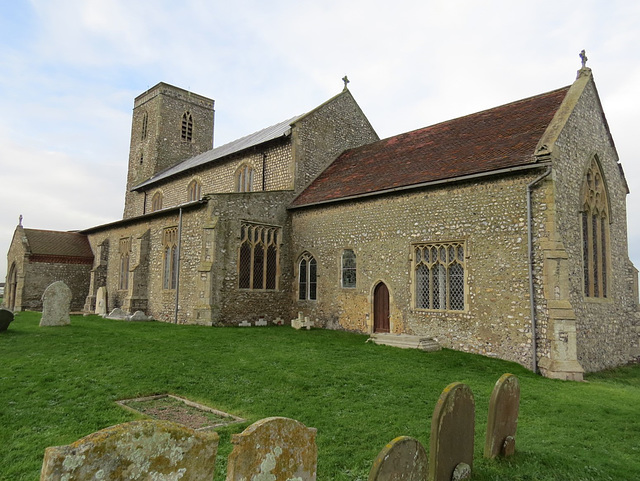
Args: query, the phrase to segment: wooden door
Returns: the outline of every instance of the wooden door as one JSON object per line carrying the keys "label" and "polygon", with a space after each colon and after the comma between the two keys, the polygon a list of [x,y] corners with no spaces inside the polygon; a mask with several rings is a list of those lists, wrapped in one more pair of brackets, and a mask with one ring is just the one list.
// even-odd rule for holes
{"label": "wooden door", "polygon": [[375,287],[374,294],[373,311],[374,309],[374,333],[387,333],[390,331],[389,312],[389,292],[387,286],[381,282]]}

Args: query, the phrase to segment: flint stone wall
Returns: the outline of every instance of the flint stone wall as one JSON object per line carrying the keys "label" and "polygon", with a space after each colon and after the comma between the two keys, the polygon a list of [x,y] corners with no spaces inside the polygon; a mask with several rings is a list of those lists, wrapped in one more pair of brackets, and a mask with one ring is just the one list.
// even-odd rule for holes
{"label": "flint stone wall", "polygon": [[[326,205],[318,209],[299,209],[292,211],[293,253],[296,259],[305,250],[310,252],[318,262],[318,301],[299,301],[294,297],[298,310],[328,327],[370,333],[373,328],[372,300],[374,287],[381,280],[388,286],[390,295],[390,329],[392,333],[404,333],[434,338],[444,347],[499,357],[530,366],[532,357],[528,275],[526,185],[542,173],[536,172],[461,183],[363,200]],[[414,309],[413,302],[412,246],[417,243],[452,241],[465,242],[465,311],[430,311]],[[355,288],[341,288],[341,257],[344,249],[351,249],[356,253],[357,279]],[[533,224],[536,234],[542,227],[541,219],[546,206],[536,191],[534,197],[538,202]]]}
{"label": "flint stone wall", "polygon": [[[593,371],[609,368],[629,361],[631,349],[638,346],[638,336],[632,334],[637,298],[634,288],[636,273],[628,257],[626,202],[627,188],[607,126],[603,121],[604,115],[593,83],[589,82],[557,142],[553,166],[557,217],[557,230],[560,234],[568,257],[569,268],[570,300],[576,316],[578,359],[585,371]],[[609,228],[610,251],[608,281],[610,296],[606,299],[585,297],[583,285],[582,230],[579,213],[582,207],[581,190],[586,172],[594,155],[598,157],[605,180],[611,214]]]}

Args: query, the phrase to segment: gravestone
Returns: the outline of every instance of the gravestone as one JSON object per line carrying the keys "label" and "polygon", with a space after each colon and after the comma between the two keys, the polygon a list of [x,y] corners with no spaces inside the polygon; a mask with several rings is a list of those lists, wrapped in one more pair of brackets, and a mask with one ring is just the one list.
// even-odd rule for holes
{"label": "gravestone", "polygon": [[102,286],[98,288],[96,295],[96,305],[95,314],[103,316],[106,316],[108,311],[107,290],[105,286]]}
{"label": "gravestone", "polygon": [[394,439],[384,447],[375,460],[367,481],[426,481],[428,472],[428,460],[426,451],[420,442],[413,438],[406,436],[402,436]]}
{"label": "gravestone", "polygon": [[48,286],[45,290],[42,297],[43,304],[43,308],[40,326],[62,326],[71,324],[69,315],[72,296],[71,290],[63,281],[56,281]]}
{"label": "gravestone", "polygon": [[433,414],[431,426],[429,470],[429,481],[450,481],[454,479],[467,479],[470,474],[473,462],[474,435],[475,421],[475,402],[470,388],[464,384],[456,382],[451,384],[444,389],[438,400]]}
{"label": "gravestone", "polygon": [[519,381],[516,376],[507,373],[501,376],[495,385],[490,400],[484,454],[484,458],[494,458],[497,456],[510,456],[514,454],[515,450],[515,439],[519,409],[520,393]]}
{"label": "gravestone", "polygon": [[128,316],[126,316],[126,320],[134,322],[143,322],[152,320],[152,318],[148,316],[147,316],[141,311],[135,311],[132,315]]}
{"label": "gravestone", "polygon": [[126,320],[127,318],[127,313],[120,308],[114,308],[109,314],[106,319],[119,320]]}
{"label": "gravestone", "polygon": [[196,481],[209,480],[213,478],[219,438],[217,433],[208,431],[198,432],[179,424],[166,421],[145,420],[116,425],[89,435],[69,445],[46,448],[41,474],[40,481],[51,481],[72,480],[76,481],[165,480]]}
{"label": "gravestone", "polygon": [[316,429],[307,427],[303,424],[295,420],[281,417],[271,417],[256,422],[239,434],[234,434],[232,438],[233,449],[228,458],[228,465],[226,481],[258,480],[279,481],[293,480],[298,481],[314,481],[316,477],[317,458]]}
{"label": "gravestone", "polygon": [[14,315],[12,311],[2,308],[0,308],[0,332],[5,331],[8,329],[9,325],[14,319]]}

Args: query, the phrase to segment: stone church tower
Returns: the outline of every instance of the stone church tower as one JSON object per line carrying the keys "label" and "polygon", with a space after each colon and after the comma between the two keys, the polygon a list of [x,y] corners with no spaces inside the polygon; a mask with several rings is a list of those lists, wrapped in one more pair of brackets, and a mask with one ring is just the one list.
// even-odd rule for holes
{"label": "stone church tower", "polygon": [[181,161],[212,149],[213,145],[214,104],[213,100],[161,82],[136,98],[133,111],[126,195],[123,219],[145,214],[145,193],[131,192],[133,187]]}

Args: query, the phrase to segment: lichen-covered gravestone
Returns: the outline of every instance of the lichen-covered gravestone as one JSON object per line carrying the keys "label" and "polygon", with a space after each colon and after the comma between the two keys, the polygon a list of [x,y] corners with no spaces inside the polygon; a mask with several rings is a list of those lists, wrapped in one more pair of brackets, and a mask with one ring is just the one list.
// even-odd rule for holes
{"label": "lichen-covered gravestone", "polygon": [[219,438],[216,432],[198,432],[179,424],[166,421],[146,420],[120,424],[91,434],[69,445],[46,448],[41,474],[40,481],[61,481],[65,480],[84,481],[100,480],[105,481],[138,480],[191,481],[211,480],[213,478]]}
{"label": "lichen-covered gravestone", "polygon": [[445,388],[437,402],[432,418],[430,444],[429,473],[429,481],[450,481],[454,479],[469,479],[473,462],[475,415],[475,404],[473,395],[469,387],[456,381]]}
{"label": "lichen-covered gravestone", "polygon": [[0,308],[0,332],[5,331],[8,329],[9,325],[14,319],[14,315],[12,311],[6,309]]}
{"label": "lichen-covered gravestone", "polygon": [[42,297],[43,305],[42,317],[39,326],[62,326],[71,324],[69,315],[72,296],[71,290],[63,281],[56,281],[46,288]]}
{"label": "lichen-covered gravestone", "polygon": [[98,288],[96,296],[96,305],[95,314],[103,316],[107,316],[106,315],[108,311],[108,307],[107,290],[105,286],[102,286]]}
{"label": "lichen-covered gravestone", "polygon": [[490,399],[486,437],[484,451],[484,458],[494,458],[499,455],[504,456],[510,456],[514,454],[515,450],[515,439],[519,409],[520,393],[519,381],[516,376],[507,373],[502,375],[495,385]]}
{"label": "lichen-covered gravestone", "polygon": [[384,447],[375,460],[367,481],[426,481],[428,472],[428,460],[426,451],[419,441],[411,437],[406,436],[402,436],[394,439]]}
{"label": "lichen-covered gravestone", "polygon": [[295,420],[281,417],[271,417],[256,422],[239,434],[232,436],[233,450],[229,456],[226,481],[315,481],[317,464],[316,429],[307,427],[303,424]]}

